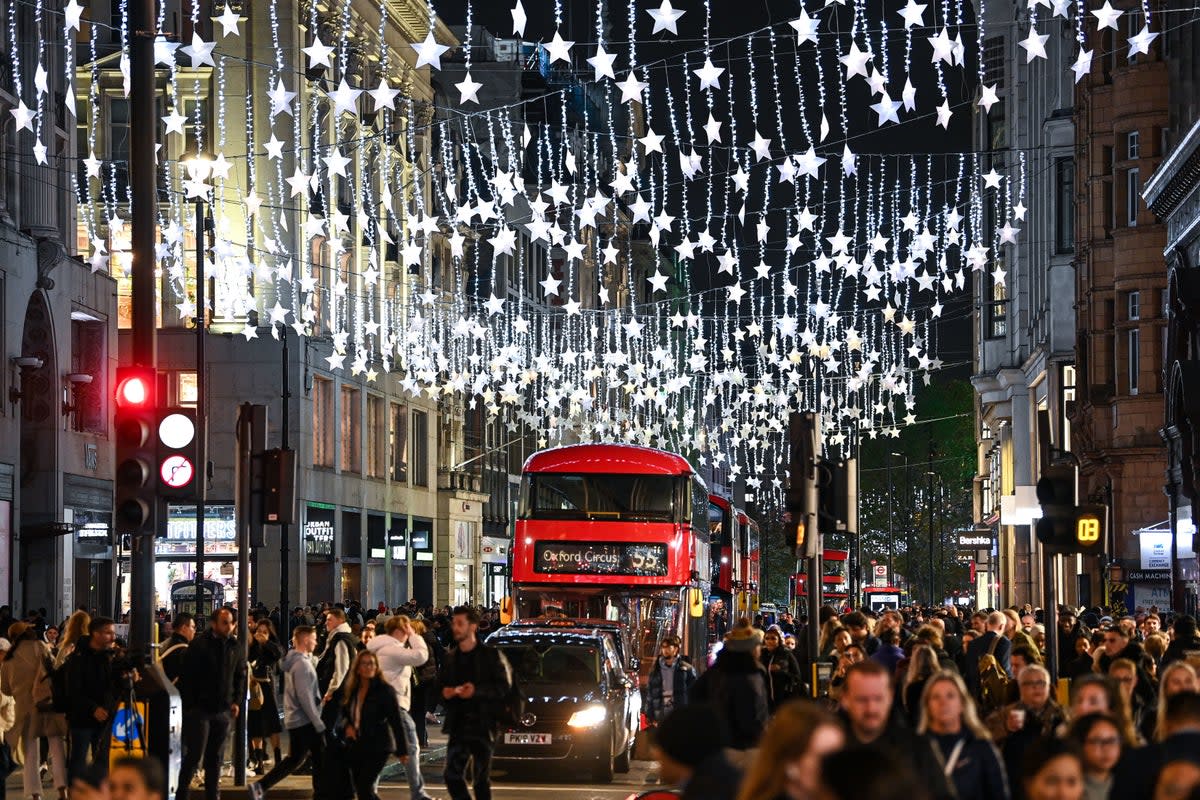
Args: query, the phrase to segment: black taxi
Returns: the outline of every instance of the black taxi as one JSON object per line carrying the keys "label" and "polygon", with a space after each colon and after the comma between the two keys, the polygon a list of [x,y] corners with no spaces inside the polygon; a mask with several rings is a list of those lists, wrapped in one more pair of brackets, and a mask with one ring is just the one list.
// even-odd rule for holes
{"label": "black taxi", "polygon": [[635,679],[626,673],[611,632],[581,622],[576,626],[558,621],[553,625],[537,626],[525,624],[508,626],[493,633],[487,641],[505,654],[525,697],[524,712],[517,723],[500,730],[494,757],[498,766],[540,762],[568,764],[587,768],[592,778],[604,782],[611,781],[615,772],[628,772],[640,716],[641,700]]}

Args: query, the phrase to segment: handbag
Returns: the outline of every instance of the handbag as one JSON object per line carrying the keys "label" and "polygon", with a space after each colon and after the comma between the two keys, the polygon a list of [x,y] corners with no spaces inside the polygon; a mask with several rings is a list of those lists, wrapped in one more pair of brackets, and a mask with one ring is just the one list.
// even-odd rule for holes
{"label": "handbag", "polygon": [[254,665],[253,661],[249,666],[248,675],[249,699],[249,709],[255,711],[262,710],[265,700],[264,691],[260,682],[253,674]]}

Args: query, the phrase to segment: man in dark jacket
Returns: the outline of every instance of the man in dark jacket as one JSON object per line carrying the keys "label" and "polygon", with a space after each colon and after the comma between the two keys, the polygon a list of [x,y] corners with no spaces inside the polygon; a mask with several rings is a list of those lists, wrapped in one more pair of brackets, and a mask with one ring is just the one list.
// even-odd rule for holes
{"label": "man in dark jacket", "polygon": [[666,636],[661,645],[660,654],[650,672],[645,693],[645,710],[647,718],[653,723],[660,723],[674,707],[686,705],[692,685],[696,679],[696,671],[690,663],[679,655],[680,641],[679,636]]}
{"label": "man in dark jacket", "polygon": [[1164,726],[1166,735],[1163,741],[1127,751],[1116,767],[1110,798],[1153,798],[1159,774],[1165,765],[1175,760],[1185,760],[1200,764],[1200,694],[1193,692],[1180,692],[1166,700]]}
{"label": "man in dark jacket", "polygon": [[90,621],[88,637],[81,639],[63,665],[68,691],[68,709],[66,714],[70,735],[69,777],[71,781],[83,778],[88,770],[88,756],[92,756],[92,768],[102,776],[108,772],[111,718],[118,705],[121,675],[114,671],[113,660],[115,653],[115,624],[112,619],[97,617]]}
{"label": "man in dark jacket", "polygon": [[328,703],[347,676],[357,651],[357,641],[353,635],[344,610],[340,608],[332,608],[325,617],[326,640],[316,667],[318,683],[324,702]]}
{"label": "man in dark jacket", "polygon": [[444,773],[446,786],[452,800],[471,800],[465,777],[468,763],[474,759],[474,789],[477,798],[491,798],[490,767],[503,705],[513,686],[512,672],[507,660],[498,649],[487,646],[477,638],[480,616],[474,607],[461,606],[454,609],[450,622],[455,645],[446,655],[439,673],[439,681],[446,710],[444,729],[449,738]]}
{"label": "man in dark jacket", "polygon": [[714,666],[703,674],[693,685],[688,702],[710,704],[715,708],[728,736],[728,747],[742,752],[756,747],[769,718],[768,674],[757,658],[761,648],[760,631],[740,623],[727,634]]}
{"label": "man in dark jacket", "polygon": [[991,652],[1003,670],[1011,677],[1011,656],[1012,642],[1003,634],[1007,624],[1007,617],[1001,612],[996,611],[989,614],[986,620],[986,632],[971,641],[967,648],[963,661],[963,677],[973,696],[978,700],[980,695],[979,662],[981,657]]}
{"label": "man in dark jacket", "polygon": [[946,782],[945,775],[931,749],[899,721],[901,717],[892,713],[894,695],[890,675],[885,667],[877,662],[866,660],[851,666],[847,671],[840,702],[840,714],[846,726],[847,746],[864,745],[880,749],[909,765],[935,800],[951,800],[954,796]]}
{"label": "man in dark jacket", "polygon": [[234,618],[231,609],[219,608],[212,613],[208,630],[194,638],[187,648],[180,683],[183,711],[183,754],[176,800],[187,800],[191,782],[202,760],[205,764],[205,800],[218,800],[220,769],[223,758],[225,742],[231,723],[238,715],[242,699],[246,696],[246,648],[233,636]]}
{"label": "man in dark jacket", "polygon": [[737,797],[741,775],[725,756],[720,717],[714,708],[706,704],[680,706],[669,712],[657,728],[654,735],[654,758],[660,765],[662,784],[679,790],[682,800],[733,800]]}
{"label": "man in dark jacket", "polygon": [[194,638],[196,633],[196,624],[194,616],[187,612],[180,612],[173,617],[172,624],[172,634],[161,650],[160,663],[168,679],[177,685],[182,674],[187,647]]}

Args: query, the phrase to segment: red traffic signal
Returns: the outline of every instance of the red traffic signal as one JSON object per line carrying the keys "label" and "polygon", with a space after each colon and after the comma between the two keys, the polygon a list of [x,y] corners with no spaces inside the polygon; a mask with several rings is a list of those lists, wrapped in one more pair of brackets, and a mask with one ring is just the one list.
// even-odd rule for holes
{"label": "red traffic signal", "polygon": [[155,483],[153,479],[156,370],[140,367],[121,367],[117,369],[116,381],[114,426],[115,430],[116,469],[114,492],[114,527],[117,533],[137,534],[153,532],[156,502]]}
{"label": "red traffic signal", "polygon": [[145,370],[141,368],[121,368],[118,372],[117,387],[115,400],[118,408],[145,408],[153,405],[153,386],[154,374],[153,370]]}

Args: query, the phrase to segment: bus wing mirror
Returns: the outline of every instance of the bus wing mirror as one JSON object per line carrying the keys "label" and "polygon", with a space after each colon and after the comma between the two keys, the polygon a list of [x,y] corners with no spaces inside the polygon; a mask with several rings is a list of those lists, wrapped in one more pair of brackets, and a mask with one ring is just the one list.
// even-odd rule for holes
{"label": "bus wing mirror", "polygon": [[500,618],[501,624],[505,625],[510,624],[513,620],[513,599],[510,597],[506,597],[501,600],[500,607]]}
{"label": "bus wing mirror", "polygon": [[705,604],[702,590],[698,588],[691,588],[689,591],[689,615],[694,618],[700,618],[705,616]]}

